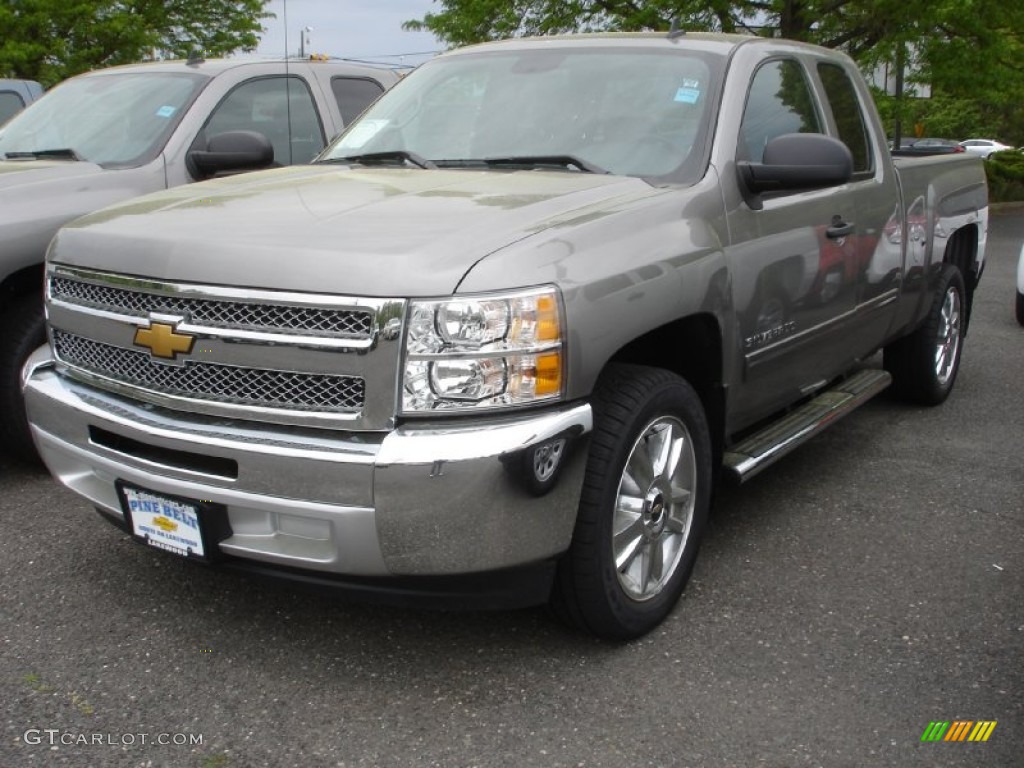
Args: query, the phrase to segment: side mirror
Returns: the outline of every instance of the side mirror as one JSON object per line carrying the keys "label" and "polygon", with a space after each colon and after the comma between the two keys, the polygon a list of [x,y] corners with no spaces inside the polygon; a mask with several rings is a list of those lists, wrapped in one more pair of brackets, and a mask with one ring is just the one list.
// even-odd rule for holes
{"label": "side mirror", "polygon": [[269,139],[261,133],[254,131],[238,130],[216,134],[208,139],[204,150],[195,149],[188,152],[188,160],[195,168],[203,179],[220,174],[256,170],[270,167],[274,161],[274,149]]}
{"label": "side mirror", "polygon": [[762,163],[744,162],[736,163],[741,183],[747,193],[746,198],[751,207],[761,209],[760,195],[766,192],[813,189],[839,185],[849,181],[853,173],[853,157],[847,146],[839,140],[822,134],[810,133],[785,134],[772,140],[765,146]]}

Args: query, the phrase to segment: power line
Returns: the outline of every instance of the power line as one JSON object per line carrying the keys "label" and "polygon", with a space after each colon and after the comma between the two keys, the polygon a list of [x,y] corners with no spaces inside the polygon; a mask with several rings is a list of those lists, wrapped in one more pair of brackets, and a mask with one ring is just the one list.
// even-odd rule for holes
{"label": "power line", "polygon": [[394,54],[366,55],[362,58],[376,59],[381,58],[397,58],[409,56],[437,55],[444,52],[444,50],[433,50],[431,51],[425,51],[408,53]]}

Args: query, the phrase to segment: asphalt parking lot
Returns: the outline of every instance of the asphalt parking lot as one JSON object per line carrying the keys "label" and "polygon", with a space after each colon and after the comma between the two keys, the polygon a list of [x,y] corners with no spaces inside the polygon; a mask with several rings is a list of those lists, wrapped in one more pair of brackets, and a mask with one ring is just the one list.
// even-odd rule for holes
{"label": "asphalt parking lot", "polygon": [[[880,397],[744,487],[722,489],[691,585],[671,618],[653,634],[629,645],[604,644],[565,630],[540,610],[500,613],[440,613],[351,604],[208,571],[138,545],[40,472],[0,462],[0,698],[4,719],[0,766],[152,766],[216,768],[307,766],[494,766],[860,768],[868,766],[1006,768],[1024,765],[1024,331],[1013,319],[1013,277],[1024,233],[1024,208],[997,211],[991,221],[988,267],[980,291],[957,385],[949,402],[936,409],[910,408]],[[931,721],[996,721],[988,742],[921,742]]]}

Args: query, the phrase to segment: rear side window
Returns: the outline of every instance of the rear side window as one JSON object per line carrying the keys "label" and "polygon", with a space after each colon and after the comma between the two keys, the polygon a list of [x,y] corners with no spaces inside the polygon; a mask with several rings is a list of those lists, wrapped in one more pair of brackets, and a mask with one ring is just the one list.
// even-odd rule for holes
{"label": "rear side window", "polygon": [[838,65],[827,63],[819,63],[818,72],[825,90],[839,134],[838,138],[846,144],[853,156],[854,172],[870,172],[872,168],[872,161],[862,109],[855,88],[846,71]]}
{"label": "rear side window", "polygon": [[322,126],[308,85],[298,77],[268,77],[251,80],[236,87],[218,105],[200,135],[197,145],[212,136],[227,131],[245,130],[261,132],[273,144],[275,164],[286,165],[309,162],[325,145]]}
{"label": "rear side window", "polygon": [[821,124],[812,94],[802,68],[795,60],[780,59],[767,62],[758,69],[753,79],[748,95],[741,127],[738,151],[740,160],[761,163],[765,145],[773,139],[785,134],[805,132],[821,133]]}
{"label": "rear side window", "polygon": [[4,123],[11,117],[24,107],[24,102],[20,95],[11,91],[0,91],[0,124]]}
{"label": "rear side window", "polygon": [[383,93],[384,89],[378,82],[367,78],[356,78],[336,77],[331,80],[332,90],[345,126],[349,124]]}

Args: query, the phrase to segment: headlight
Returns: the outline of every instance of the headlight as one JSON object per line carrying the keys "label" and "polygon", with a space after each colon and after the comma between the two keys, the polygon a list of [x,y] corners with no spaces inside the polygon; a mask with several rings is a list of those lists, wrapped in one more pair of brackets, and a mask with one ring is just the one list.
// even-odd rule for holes
{"label": "headlight", "polygon": [[560,299],[556,289],[550,287],[512,294],[464,297],[435,301],[410,301],[404,367],[402,409],[404,413],[419,413],[440,410],[487,408],[521,405],[556,399],[562,396],[564,362]]}

